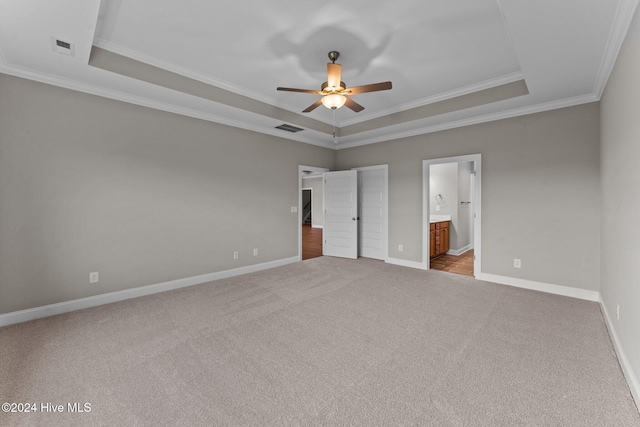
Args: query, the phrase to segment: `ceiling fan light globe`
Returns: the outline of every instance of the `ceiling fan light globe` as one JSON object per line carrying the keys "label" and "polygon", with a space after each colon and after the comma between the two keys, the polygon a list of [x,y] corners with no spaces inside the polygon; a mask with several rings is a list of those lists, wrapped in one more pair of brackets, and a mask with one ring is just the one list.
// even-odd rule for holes
{"label": "ceiling fan light globe", "polygon": [[346,101],[346,97],[342,95],[338,94],[332,94],[326,95],[321,99],[323,105],[327,108],[332,109],[336,109],[342,107]]}

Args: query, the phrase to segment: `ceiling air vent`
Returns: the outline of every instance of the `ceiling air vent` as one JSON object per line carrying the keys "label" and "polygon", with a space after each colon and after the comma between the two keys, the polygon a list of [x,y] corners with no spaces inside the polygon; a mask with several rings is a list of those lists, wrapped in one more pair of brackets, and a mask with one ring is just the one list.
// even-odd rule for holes
{"label": "ceiling air vent", "polygon": [[277,125],[276,129],[280,129],[286,131],[294,133],[297,132],[304,130],[305,129],[301,128],[286,124],[283,124],[278,126]]}
{"label": "ceiling air vent", "polygon": [[54,52],[55,52],[73,57],[75,56],[75,44],[53,37],[51,37],[52,48]]}

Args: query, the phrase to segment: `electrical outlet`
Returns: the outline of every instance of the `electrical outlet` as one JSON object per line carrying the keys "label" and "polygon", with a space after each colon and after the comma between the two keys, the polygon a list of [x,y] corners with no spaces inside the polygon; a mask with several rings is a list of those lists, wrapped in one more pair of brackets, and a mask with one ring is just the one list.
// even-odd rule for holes
{"label": "electrical outlet", "polygon": [[99,282],[99,273],[97,272],[91,272],[89,275],[89,282],[90,284]]}
{"label": "electrical outlet", "polygon": [[403,245],[401,244],[398,245],[398,250],[399,252],[403,252]]}
{"label": "electrical outlet", "polygon": [[291,209],[291,213],[296,213],[298,212],[298,208],[296,206],[292,206]]}
{"label": "electrical outlet", "polygon": [[254,248],[253,251],[253,256],[258,256],[258,248]]}
{"label": "electrical outlet", "polygon": [[521,268],[521,260],[519,259],[515,259],[514,258],[513,263],[514,268]]}
{"label": "electrical outlet", "polygon": [[620,308],[619,304],[616,304],[616,316],[617,320],[620,320]]}
{"label": "electrical outlet", "polygon": [[236,250],[234,253],[233,251],[233,259],[235,260],[239,259],[239,254]]}

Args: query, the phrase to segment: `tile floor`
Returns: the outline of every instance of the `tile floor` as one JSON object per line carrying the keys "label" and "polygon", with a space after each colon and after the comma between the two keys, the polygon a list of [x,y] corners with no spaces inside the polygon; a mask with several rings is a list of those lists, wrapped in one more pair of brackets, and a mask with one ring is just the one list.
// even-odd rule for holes
{"label": "tile floor", "polygon": [[431,260],[430,264],[430,268],[443,271],[471,276],[474,276],[474,261],[473,259],[474,251],[470,250],[459,256],[449,255],[443,255]]}

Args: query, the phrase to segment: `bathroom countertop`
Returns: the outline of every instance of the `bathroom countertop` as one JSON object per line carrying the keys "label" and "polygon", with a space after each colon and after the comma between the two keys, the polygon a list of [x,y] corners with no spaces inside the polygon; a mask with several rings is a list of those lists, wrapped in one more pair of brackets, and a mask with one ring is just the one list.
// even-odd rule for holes
{"label": "bathroom countertop", "polygon": [[451,216],[449,215],[430,215],[430,223],[442,222],[447,221],[451,221]]}

